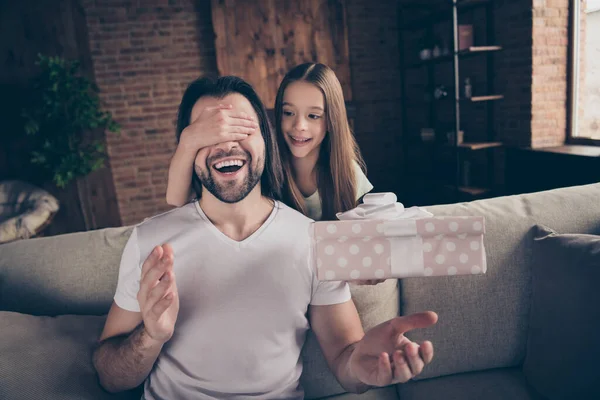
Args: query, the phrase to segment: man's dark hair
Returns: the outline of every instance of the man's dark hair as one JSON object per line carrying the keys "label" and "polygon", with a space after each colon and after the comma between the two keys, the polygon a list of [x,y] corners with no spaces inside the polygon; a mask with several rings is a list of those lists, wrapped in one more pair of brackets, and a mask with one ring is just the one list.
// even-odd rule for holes
{"label": "man's dark hair", "polygon": [[[205,97],[212,97],[221,99],[233,93],[237,93],[243,96],[249,101],[257,115],[259,127],[265,144],[265,160],[264,169],[261,179],[261,189],[264,196],[280,201],[283,181],[283,172],[275,133],[270,124],[264,105],[251,85],[242,79],[234,76],[225,76],[214,79],[207,77],[197,79],[190,84],[184,94],[179,107],[177,122],[176,136],[178,144],[182,132],[190,123],[192,108],[199,99]],[[201,198],[202,186],[195,170],[192,177],[192,187],[196,194],[197,198]]]}

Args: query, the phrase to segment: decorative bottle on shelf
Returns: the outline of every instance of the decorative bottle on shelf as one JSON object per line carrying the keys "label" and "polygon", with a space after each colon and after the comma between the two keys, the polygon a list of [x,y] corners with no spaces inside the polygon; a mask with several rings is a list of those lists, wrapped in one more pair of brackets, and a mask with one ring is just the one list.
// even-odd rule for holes
{"label": "decorative bottle on shelf", "polygon": [[470,99],[472,96],[472,87],[471,83],[470,78],[466,78],[465,80],[464,91],[464,96],[466,99]]}
{"label": "decorative bottle on shelf", "polygon": [[444,85],[437,85],[434,90],[434,98],[437,100],[439,100],[448,96],[447,90],[446,89]]}

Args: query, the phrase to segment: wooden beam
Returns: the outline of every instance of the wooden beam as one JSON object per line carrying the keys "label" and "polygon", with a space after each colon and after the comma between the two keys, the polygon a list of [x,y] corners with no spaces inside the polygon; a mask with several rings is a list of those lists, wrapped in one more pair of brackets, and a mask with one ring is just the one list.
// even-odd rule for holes
{"label": "wooden beam", "polygon": [[252,84],[265,104],[267,108],[273,108],[278,87],[287,71],[299,64],[306,62],[321,62],[331,67],[335,72],[343,88],[346,102],[352,100],[346,18],[345,0],[333,1],[314,0],[297,2],[293,1],[261,0],[250,2],[242,0],[212,0],[212,18],[215,35],[217,66],[220,75],[235,75],[243,78]]}

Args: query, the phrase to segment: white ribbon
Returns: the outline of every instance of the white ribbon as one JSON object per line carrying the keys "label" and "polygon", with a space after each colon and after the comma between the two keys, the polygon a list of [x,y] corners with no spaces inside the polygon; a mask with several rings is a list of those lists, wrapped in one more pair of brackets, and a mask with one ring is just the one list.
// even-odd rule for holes
{"label": "white ribbon", "polygon": [[401,203],[397,202],[397,196],[393,193],[387,192],[385,193],[372,193],[366,194],[363,198],[364,203],[352,209],[342,213],[337,213],[336,217],[340,220],[382,219],[383,220],[410,219],[414,219],[434,216],[422,208],[414,206],[407,209]]}
{"label": "white ribbon", "polygon": [[392,275],[397,278],[424,276],[423,242],[420,235],[406,237],[389,237],[386,239],[390,242],[391,256],[390,254],[391,271]]}

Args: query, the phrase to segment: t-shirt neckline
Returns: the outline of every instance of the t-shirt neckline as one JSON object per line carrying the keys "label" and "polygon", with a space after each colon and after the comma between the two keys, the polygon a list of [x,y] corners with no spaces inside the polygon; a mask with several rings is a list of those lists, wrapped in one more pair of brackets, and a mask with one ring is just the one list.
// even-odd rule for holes
{"label": "t-shirt neckline", "polygon": [[251,242],[260,236],[262,233],[272,221],[274,219],[278,209],[281,207],[278,201],[274,200],[274,204],[273,208],[270,213],[268,218],[264,221],[262,225],[248,237],[241,241],[237,241],[231,238],[218,229],[210,220],[206,215],[202,209],[199,204],[199,199],[194,202],[197,211],[201,217],[206,221],[209,227],[213,234],[225,242],[237,248],[244,247],[248,246],[250,242]]}

